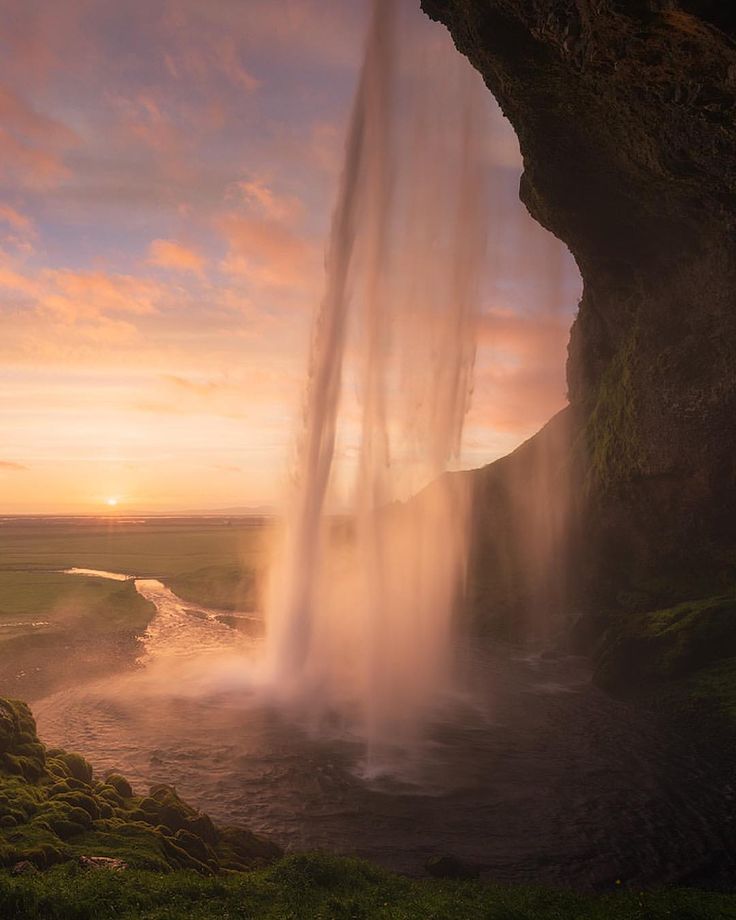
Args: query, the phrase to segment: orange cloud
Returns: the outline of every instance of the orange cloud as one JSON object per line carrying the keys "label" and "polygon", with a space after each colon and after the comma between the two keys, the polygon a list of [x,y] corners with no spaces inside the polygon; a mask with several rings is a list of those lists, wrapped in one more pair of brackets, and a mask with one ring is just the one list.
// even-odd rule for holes
{"label": "orange cloud", "polygon": [[178,375],[165,375],[164,380],[177,388],[206,398],[218,392],[232,389],[232,385],[225,381],[207,380],[203,381],[182,377]]}
{"label": "orange cloud", "polygon": [[12,267],[9,263],[0,261],[0,288],[22,294],[32,298],[36,296],[39,292],[39,286],[33,279],[26,276]]}
{"label": "orange cloud", "polygon": [[148,262],[152,265],[176,271],[189,272],[202,277],[204,269],[204,258],[195,250],[171,240],[157,239],[150,244]]}
{"label": "orange cloud", "polygon": [[278,221],[235,214],[230,214],[221,219],[221,227],[230,249],[224,264],[226,272],[247,277],[251,282],[267,287],[301,286],[310,270],[311,248],[306,241],[288,227]]}
{"label": "orange cloud", "polygon": [[[0,289],[22,297],[23,320],[32,320],[34,315],[46,323],[51,319],[63,325],[74,325],[78,333],[97,341],[118,341],[136,334],[135,326],[121,316],[141,316],[155,314],[166,289],[149,280],[121,274],[47,269],[36,273],[28,272],[6,260],[0,262]],[[46,335],[35,341],[39,351],[55,337],[46,329]],[[22,337],[23,324],[16,318],[14,326]],[[6,298],[6,306],[11,305]]]}
{"label": "orange cloud", "polygon": [[15,462],[10,461],[0,460],[0,471],[10,471],[14,472],[21,471],[26,471],[30,468],[23,464]]}
{"label": "orange cloud", "polygon": [[107,314],[123,313],[137,315],[155,313],[157,298],[160,292],[158,286],[147,280],[120,274],[109,275],[102,272],[78,272],[66,270],[51,270],[44,273],[44,279],[49,283],[41,298],[41,305],[65,320],[72,322],[79,319],[98,318]]}

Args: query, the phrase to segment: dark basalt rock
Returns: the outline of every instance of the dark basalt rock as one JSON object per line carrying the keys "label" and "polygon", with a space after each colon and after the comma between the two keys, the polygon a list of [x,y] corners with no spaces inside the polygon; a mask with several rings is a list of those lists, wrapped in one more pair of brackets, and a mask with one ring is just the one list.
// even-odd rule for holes
{"label": "dark basalt rock", "polygon": [[[571,530],[565,550],[568,602],[605,624],[599,610],[649,610],[715,594],[734,581],[736,555],[736,15],[731,4],[702,0],[421,0],[425,12],[448,25],[457,46],[479,71],[517,131],[525,163],[519,194],[533,216],[569,246],[583,274],[584,293],[571,334],[568,363],[570,437],[567,466],[573,477]],[[506,509],[517,456],[477,476],[490,513]],[[492,582],[496,562],[487,564],[486,581]],[[533,439],[542,451],[546,434]],[[497,549],[501,537],[488,538]]]}
{"label": "dark basalt rock", "polygon": [[480,873],[479,868],[452,856],[435,856],[430,858],[425,862],[425,867],[428,873],[435,878],[452,879],[475,879],[479,877]]}

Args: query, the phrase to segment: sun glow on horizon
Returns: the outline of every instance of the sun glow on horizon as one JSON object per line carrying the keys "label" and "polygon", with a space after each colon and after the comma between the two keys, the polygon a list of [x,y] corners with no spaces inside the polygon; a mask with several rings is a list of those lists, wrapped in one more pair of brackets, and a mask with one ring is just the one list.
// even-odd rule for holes
{"label": "sun glow on horizon", "polygon": [[105,500],[105,504],[111,507],[117,507],[119,503],[119,499],[116,497],[109,497]]}

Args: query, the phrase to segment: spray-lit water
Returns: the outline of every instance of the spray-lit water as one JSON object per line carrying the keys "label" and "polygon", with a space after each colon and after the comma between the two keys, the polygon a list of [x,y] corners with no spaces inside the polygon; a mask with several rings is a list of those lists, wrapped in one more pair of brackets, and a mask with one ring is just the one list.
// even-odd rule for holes
{"label": "spray-lit water", "polygon": [[[472,384],[479,282],[485,243],[486,204],[483,197],[482,84],[457,54],[439,62],[402,30],[401,3],[376,0],[347,140],[344,168],[327,254],[325,295],[314,324],[303,429],[281,563],[276,567],[269,611],[267,653],[271,679],[281,692],[303,704],[318,719],[339,713],[366,739],[372,768],[397,746],[404,748],[420,736],[424,720],[448,689],[450,621],[463,579],[467,547],[467,508],[463,491],[443,474],[457,457]],[[338,533],[328,517],[341,426],[358,432],[347,511],[350,524]],[[401,507],[391,505],[432,482],[419,498]]]}

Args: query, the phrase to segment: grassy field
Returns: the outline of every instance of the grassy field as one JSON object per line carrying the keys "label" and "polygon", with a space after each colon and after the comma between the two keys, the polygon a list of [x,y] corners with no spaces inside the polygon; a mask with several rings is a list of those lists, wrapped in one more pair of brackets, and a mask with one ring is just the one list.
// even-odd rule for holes
{"label": "grassy field", "polygon": [[76,681],[109,672],[134,659],[138,651],[137,637],[143,633],[156,608],[138,594],[132,581],[118,581],[42,571],[0,571],[0,692],[32,699],[51,691],[68,680]]}
{"label": "grassy field", "polygon": [[257,518],[166,518],[135,521],[119,518],[5,518],[0,524],[0,693],[33,700],[72,679],[78,681],[130,665],[139,652],[138,641],[156,609],[136,592],[133,582],[64,574],[66,568],[85,568],[160,579],[187,601],[225,610],[253,609],[257,604],[257,581],[265,565],[265,521]]}
{"label": "grassy field", "polygon": [[53,571],[73,567],[111,571],[143,577],[165,578],[213,566],[232,566],[253,567],[263,560],[264,520],[257,518],[154,518],[138,521],[119,518],[68,518],[64,519],[18,518],[4,520],[0,529],[0,571],[17,570]]}

